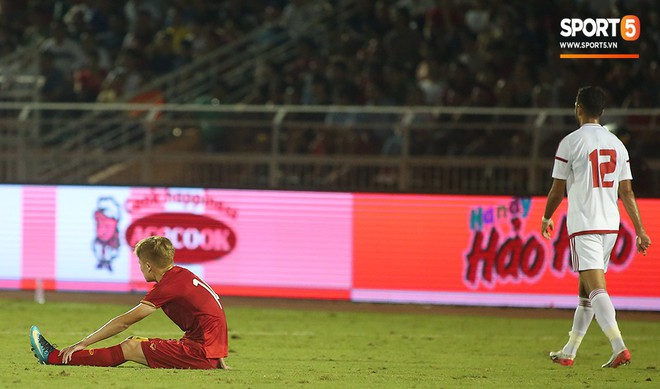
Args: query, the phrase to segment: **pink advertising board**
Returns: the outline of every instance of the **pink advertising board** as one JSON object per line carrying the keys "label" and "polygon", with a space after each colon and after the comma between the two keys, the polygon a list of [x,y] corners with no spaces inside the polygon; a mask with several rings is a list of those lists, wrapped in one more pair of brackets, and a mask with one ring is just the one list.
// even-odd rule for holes
{"label": "pink advertising board", "polygon": [[[564,225],[566,201],[554,216],[558,229],[551,240],[541,238],[538,230],[545,199],[538,197],[411,195],[133,187],[0,185],[0,243],[4,247],[0,262],[0,288],[31,290],[39,279],[46,289],[63,291],[142,292],[151,287],[143,280],[132,248],[138,240],[150,235],[166,235],[176,247],[175,262],[204,278],[220,295],[332,299],[379,302],[538,307],[575,307],[577,278],[570,268],[570,251]],[[660,310],[660,250],[651,249],[646,257],[634,252],[634,231],[623,211],[621,228],[608,273],[608,289],[619,309]],[[660,199],[639,199],[639,205],[651,238],[660,239],[660,223],[652,216],[660,212]]]}
{"label": "pink advertising board", "polygon": [[0,286],[7,288],[31,288],[39,278],[48,289],[121,292],[147,289],[132,249],[138,240],[149,235],[164,235],[171,239],[177,251],[175,262],[192,270],[221,291],[232,294],[348,299],[352,277],[351,251],[352,247],[352,195],[343,193],[328,193],[214,190],[187,188],[158,188],[13,186],[0,188],[1,196],[11,214],[5,216],[12,226],[12,236],[5,235],[7,242],[18,242],[4,258],[7,264],[0,277]]}

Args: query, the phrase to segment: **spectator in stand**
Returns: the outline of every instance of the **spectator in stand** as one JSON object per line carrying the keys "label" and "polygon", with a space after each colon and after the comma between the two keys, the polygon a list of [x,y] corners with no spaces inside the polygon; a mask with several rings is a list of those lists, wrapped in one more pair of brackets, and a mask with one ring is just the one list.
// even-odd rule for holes
{"label": "spectator in stand", "polygon": [[405,68],[395,64],[387,64],[383,70],[383,77],[385,93],[389,98],[393,105],[403,105],[406,101],[406,97],[410,87],[413,83],[412,78],[408,75],[412,72]]}
{"label": "spectator in stand", "polygon": [[191,37],[192,31],[191,29],[184,20],[181,8],[174,6],[170,6],[167,12],[167,26],[165,30],[172,38],[172,45],[173,52],[179,55],[185,50],[188,49],[183,47],[185,41],[192,41]]}
{"label": "spectator in stand", "polygon": [[82,19],[85,25],[85,28],[80,30],[95,34],[101,34],[109,29],[109,16],[114,13],[121,13],[122,4],[119,2],[113,2],[97,0],[84,0],[72,6],[64,17],[64,21],[71,17],[69,14],[80,12],[82,13]]}
{"label": "spectator in stand", "polygon": [[295,39],[302,37],[306,29],[320,17],[324,11],[326,5],[323,1],[315,0],[289,0],[288,4],[283,8],[281,23],[284,28],[286,28],[290,36]]}
{"label": "spectator in stand", "polygon": [[300,102],[304,105],[328,105],[330,101],[329,85],[328,81],[324,76],[318,75],[312,75],[308,86],[303,90],[303,94]]}
{"label": "spectator in stand", "polygon": [[[561,129],[565,126],[558,117],[550,116],[543,112],[537,116],[529,119],[527,124],[530,128],[541,129],[538,134],[541,143],[540,152],[541,156],[546,157],[550,157],[554,156],[556,145],[560,142],[564,135]],[[551,108],[553,99],[553,91],[549,85],[536,85],[532,92],[532,108]],[[529,148],[529,144],[525,144],[525,142],[520,142],[516,144],[520,148],[513,148],[517,151]],[[521,153],[516,155],[523,155]]]}
{"label": "spectator in stand", "polygon": [[326,71],[327,77],[331,90],[331,98],[334,93],[334,91],[345,88],[354,88],[355,86],[351,76],[347,61],[343,58],[339,57],[330,61]]}
{"label": "spectator in stand", "polygon": [[[140,28],[142,24],[147,20],[149,24],[154,23],[159,23],[163,18],[163,6],[165,2],[158,0],[130,0],[126,1],[123,9],[125,18],[128,23],[128,31],[135,31]],[[148,17],[139,14],[148,14]]]}
{"label": "spectator in stand", "polygon": [[42,50],[39,57],[39,65],[40,75],[44,77],[44,82],[40,90],[40,97],[42,102],[67,102],[73,100],[73,93],[70,78],[62,69],[58,68],[56,63],[57,57],[51,50]]}
{"label": "spectator in stand", "polygon": [[193,50],[195,57],[202,56],[224,45],[220,35],[215,27],[214,23],[201,23],[193,25],[193,30],[192,37],[194,38],[193,45]]}
{"label": "spectator in stand", "polygon": [[[434,124],[437,120],[437,116],[430,113],[419,113],[414,115],[409,123],[405,123],[405,117],[401,119],[402,125],[410,125],[409,129],[410,145],[410,155],[429,155],[436,154],[434,148],[436,142],[446,142],[442,139],[447,134],[442,129],[434,128]],[[406,106],[425,106],[430,104],[426,103],[426,97],[422,89],[415,85],[410,85],[406,97]]]}
{"label": "spectator in stand", "polygon": [[264,21],[260,29],[259,35],[256,40],[258,45],[268,46],[267,45],[278,43],[278,38],[285,29],[280,23],[281,15],[281,11],[276,5],[267,5],[264,11]]}
{"label": "spectator in stand", "polygon": [[74,90],[77,96],[77,100],[83,102],[95,102],[100,92],[104,80],[107,75],[107,70],[102,67],[99,62],[99,56],[97,51],[89,51],[87,54],[87,58],[86,65],[79,69],[74,74]]}
{"label": "spectator in stand", "polygon": [[[39,71],[41,76],[44,77],[44,82],[40,89],[40,101],[45,102],[69,102],[74,100],[74,96],[70,77],[55,65],[56,56],[48,50],[40,51],[39,60]],[[62,124],[57,121],[60,119],[67,119],[70,115],[65,111],[49,111],[47,110],[42,112],[41,117],[42,121],[40,131],[40,136],[43,142],[48,145],[61,142],[64,138],[56,133],[56,129]]]}
{"label": "spectator in stand", "polygon": [[452,106],[460,106],[468,104],[474,81],[470,72],[466,65],[459,61],[455,61],[448,65],[447,87],[445,95],[445,100],[443,105]]}
{"label": "spectator in stand", "polygon": [[[225,125],[218,124],[217,121],[223,119],[227,119],[231,114],[216,112],[203,112],[198,114],[201,120],[200,139],[202,148],[207,152],[226,152],[231,151],[229,132]],[[212,88],[210,94],[201,96],[195,100],[195,104],[208,104],[213,105],[226,104],[228,88],[224,83],[215,83]]]}
{"label": "spectator in stand", "polygon": [[[325,97],[313,96],[322,88],[327,90],[328,86],[320,84],[325,81],[324,66],[325,60],[318,52],[317,46],[311,39],[301,38],[296,45],[297,58],[290,66],[288,73],[293,83],[301,85],[301,103],[305,105],[318,104],[327,104],[329,99],[328,92]],[[313,91],[316,87],[317,91]]]}
{"label": "spectator in stand", "polygon": [[[352,134],[358,119],[356,112],[344,111],[340,111],[336,109],[332,109],[324,116],[324,123],[327,129],[324,131],[311,132],[310,152],[314,154],[324,154],[331,153],[346,154],[353,138]],[[333,90],[332,99],[332,107],[340,107],[354,105],[357,92],[355,85],[347,84]]]}
{"label": "spectator in stand", "polygon": [[420,62],[416,72],[417,84],[424,96],[424,103],[430,105],[442,105],[443,100],[447,85],[447,81],[443,76],[442,64],[437,59],[429,59]]}
{"label": "spectator in stand", "polygon": [[124,74],[125,80],[123,90],[123,97],[128,98],[135,96],[139,89],[145,84],[149,77],[148,70],[144,69],[144,59],[141,52],[135,49],[127,49],[120,55],[119,64],[115,69],[117,71]]}
{"label": "spectator in stand", "polygon": [[465,24],[468,28],[470,32],[477,34],[484,31],[488,28],[490,20],[490,13],[487,4],[486,0],[472,0],[470,6],[465,13]]}
{"label": "spectator in stand", "polygon": [[[52,8],[45,4],[40,4],[30,3],[27,7],[27,27],[24,27],[20,41],[22,45],[27,46],[37,45],[40,44],[51,35],[50,24],[52,20]],[[22,3],[13,0],[10,3]]]}
{"label": "spectator in stand", "polygon": [[[394,129],[392,125],[396,123],[396,116],[388,113],[362,113],[357,115],[356,129],[358,129],[357,134],[351,138],[353,141],[348,149],[357,154],[375,154],[380,151],[385,140],[391,136]],[[369,82],[365,90],[365,104],[369,106],[387,106],[394,105],[394,100],[386,94],[384,85],[379,81]]]}
{"label": "spectator in stand", "polygon": [[282,78],[282,73],[279,67],[272,63],[261,60],[259,60],[256,65],[254,71],[254,83],[250,92],[243,102],[249,104],[266,104],[270,99],[270,92],[274,89],[273,85],[278,84]]}
{"label": "spectator in stand", "polygon": [[149,62],[149,69],[157,76],[168,73],[174,69],[177,56],[174,51],[173,38],[171,33],[166,31],[161,30],[156,35],[155,39],[149,46],[146,51]]}
{"label": "spectator in stand", "polygon": [[85,15],[87,8],[87,4],[81,3],[73,6],[64,16],[62,20],[66,24],[69,36],[76,38],[82,36],[80,35],[89,31],[89,27],[85,19]]}
{"label": "spectator in stand", "polygon": [[126,28],[126,23],[124,18],[121,14],[113,13],[108,16],[108,28],[97,35],[98,45],[108,50],[111,58],[115,59],[117,56],[123,44]]}
{"label": "spectator in stand", "polygon": [[194,37],[190,36],[181,42],[180,47],[173,64],[175,69],[177,69],[194,61],[194,48],[193,50],[194,44],[193,38]]}
{"label": "spectator in stand", "polygon": [[509,81],[512,85],[514,90],[514,101],[515,107],[527,107],[531,106],[531,100],[532,96],[530,91],[532,91],[535,85],[531,72],[531,65],[523,60],[519,59],[516,63],[509,79]]}
{"label": "spectator in stand", "polygon": [[152,41],[156,33],[155,22],[153,14],[148,9],[140,8],[137,11],[136,22],[125,36],[122,44],[122,48],[132,48],[144,52]]}
{"label": "spectator in stand", "polygon": [[104,103],[111,103],[120,101],[124,95],[125,73],[115,69],[107,75],[102,84],[101,90],[97,97],[97,102]]}
{"label": "spectator in stand", "polygon": [[272,1],[256,0],[227,0],[220,2],[218,11],[219,19],[226,23],[230,22],[232,25],[232,29],[236,31],[237,35],[241,36],[259,27],[261,22],[259,15],[262,15],[262,11],[266,4],[270,4]]}
{"label": "spectator in stand", "polygon": [[67,76],[71,76],[73,72],[81,67],[85,64],[86,59],[83,51],[79,44],[68,36],[68,31],[66,25],[60,21],[54,21],[51,25],[52,37],[45,40],[41,46],[42,51],[48,51],[54,56],[55,66]]}
{"label": "spectator in stand", "polygon": [[111,102],[124,100],[135,96],[141,86],[145,83],[146,79],[145,73],[142,68],[142,61],[140,52],[134,49],[127,49],[120,55],[119,66],[115,67],[107,76],[103,83],[103,87],[98,99],[101,102]]}
{"label": "spectator in stand", "polygon": [[608,130],[616,135],[626,147],[629,151],[630,163],[631,172],[635,178],[635,195],[639,197],[652,197],[653,193],[657,193],[654,187],[653,172],[648,163],[644,157],[643,148],[639,139],[636,139],[633,133],[623,126],[611,125],[613,126],[607,126]]}
{"label": "spectator in stand", "polygon": [[386,55],[387,63],[412,71],[417,66],[420,56],[420,50],[422,42],[421,36],[416,30],[411,27],[411,23],[409,11],[404,8],[395,8],[391,10],[391,19],[393,23],[393,27],[383,38],[383,45]]}
{"label": "spectator in stand", "polygon": [[[112,63],[110,55],[107,49],[99,44],[97,40],[96,35],[91,33],[85,32],[80,35],[80,45],[87,58],[91,53],[95,53],[98,66],[103,70],[108,71],[112,67]],[[85,60],[88,61],[88,58]]]}
{"label": "spectator in stand", "polygon": [[[381,154],[386,155],[400,155],[403,151],[402,146],[404,126],[409,126],[417,124],[422,124],[432,120],[431,116],[424,114],[416,114],[406,123],[406,115],[396,118],[397,127],[384,142]],[[410,85],[405,95],[404,106],[421,106],[426,105],[424,101],[424,95],[421,89],[414,85]],[[429,131],[423,130],[416,130],[408,128],[410,140],[413,143],[413,139],[417,142],[421,139],[428,139]],[[418,143],[416,147],[420,146]]]}
{"label": "spectator in stand", "polygon": [[648,81],[643,84],[642,88],[646,90],[650,94],[651,98],[651,103],[654,107],[660,105],[660,88],[657,87],[660,86],[660,60],[654,60],[649,63],[647,71],[644,74],[642,79]]}
{"label": "spectator in stand", "polygon": [[[0,48],[2,48],[2,53],[1,51],[2,56],[9,55],[14,52],[18,44],[16,40],[12,36],[12,32],[9,26],[0,24]],[[11,68],[13,64],[8,65],[4,65],[8,67],[6,68]]]}
{"label": "spectator in stand", "polygon": [[407,10],[411,17],[411,21],[420,26],[423,24],[426,12],[432,8],[436,5],[436,0],[398,0],[395,5],[398,8],[403,8]]}

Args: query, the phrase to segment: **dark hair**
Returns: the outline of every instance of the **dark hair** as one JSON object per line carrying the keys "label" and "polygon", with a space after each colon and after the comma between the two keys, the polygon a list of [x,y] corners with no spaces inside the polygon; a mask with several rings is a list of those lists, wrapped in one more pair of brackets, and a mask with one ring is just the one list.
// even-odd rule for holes
{"label": "dark hair", "polygon": [[577,94],[576,101],[582,108],[587,116],[592,117],[598,117],[602,115],[605,103],[605,93],[600,87],[587,86],[579,89]]}

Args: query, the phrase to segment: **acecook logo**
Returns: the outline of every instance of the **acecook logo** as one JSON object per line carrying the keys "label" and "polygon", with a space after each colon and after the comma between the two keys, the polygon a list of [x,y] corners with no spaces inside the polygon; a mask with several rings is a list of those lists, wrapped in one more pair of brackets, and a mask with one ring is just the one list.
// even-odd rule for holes
{"label": "acecook logo", "polygon": [[140,240],[146,237],[156,235],[168,237],[176,250],[176,263],[198,263],[213,260],[217,260],[229,254],[234,248],[236,244],[236,235],[234,231],[222,222],[206,216],[187,213],[159,213],[146,216],[133,222],[126,230],[126,240],[132,248]]}

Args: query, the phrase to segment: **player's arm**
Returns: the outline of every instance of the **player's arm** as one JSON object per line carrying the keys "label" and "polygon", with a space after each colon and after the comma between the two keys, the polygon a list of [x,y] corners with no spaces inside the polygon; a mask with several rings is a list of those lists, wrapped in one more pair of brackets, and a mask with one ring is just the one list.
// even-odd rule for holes
{"label": "player's arm", "polygon": [[88,346],[113,336],[127,329],[132,325],[158,310],[154,306],[143,303],[140,303],[129,311],[112,319],[100,328],[83,339],[73,345],[61,350],[59,354],[63,356],[63,363],[67,363],[70,359],[72,354],[76,351],[84,349]]}
{"label": "player's arm", "polygon": [[646,251],[651,244],[651,241],[643,226],[640,213],[636,201],[632,187],[631,180],[622,180],[619,184],[618,194],[621,199],[625,209],[633,224],[636,232],[637,237],[636,242],[638,251],[646,255]]}
{"label": "player's arm", "polygon": [[566,186],[566,180],[554,178],[552,186],[548,194],[546,205],[542,221],[541,232],[542,232],[542,236],[549,240],[550,237],[550,233],[554,228],[554,223],[551,218],[563,200]]}

